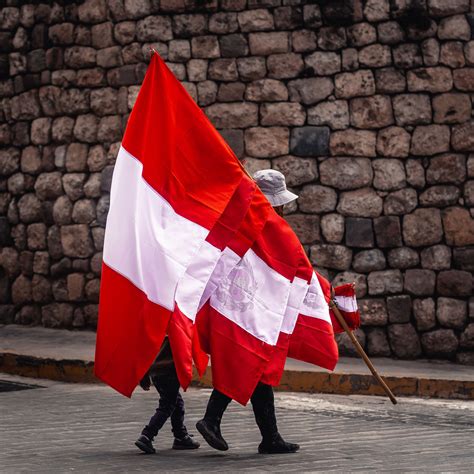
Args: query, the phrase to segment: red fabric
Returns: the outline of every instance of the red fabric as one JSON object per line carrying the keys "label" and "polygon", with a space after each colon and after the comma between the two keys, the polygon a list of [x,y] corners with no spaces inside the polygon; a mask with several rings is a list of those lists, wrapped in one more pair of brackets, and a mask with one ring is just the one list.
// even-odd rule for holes
{"label": "red fabric", "polygon": [[[360,319],[360,313],[358,309],[354,311],[347,311],[339,307],[339,310],[350,330],[354,330],[360,327],[361,322]],[[347,298],[352,298],[353,300],[354,307],[357,308],[357,302],[355,292],[355,285],[352,283],[347,283],[334,288],[334,292],[335,296],[343,296]],[[341,333],[345,331],[337,319],[332,309],[330,309],[330,313],[333,325],[334,333]]]}
{"label": "red fabric", "polygon": [[153,54],[149,67],[129,119],[122,143],[123,147],[143,164],[143,176],[148,183],[169,202],[177,213],[209,229],[218,220],[243,176],[242,168],[235,155],[225,141],[172,73],[158,54]]}
{"label": "red fabric", "polygon": [[171,312],[149,301],[146,295],[126,279],[103,263],[102,272],[101,287],[95,359],[95,375],[100,379],[124,395],[130,397],[138,383],[150,366],[157,354],[164,339]]}

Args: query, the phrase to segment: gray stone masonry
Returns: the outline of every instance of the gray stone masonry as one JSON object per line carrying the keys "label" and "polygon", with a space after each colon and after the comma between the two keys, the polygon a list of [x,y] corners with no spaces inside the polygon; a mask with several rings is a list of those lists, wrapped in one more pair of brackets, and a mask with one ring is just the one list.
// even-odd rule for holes
{"label": "gray stone masonry", "polygon": [[[95,328],[97,320],[102,251],[112,172],[120,141],[154,47],[251,172],[271,166],[284,172],[292,189],[302,197],[290,208],[288,217],[316,268],[335,282],[357,281],[363,325],[357,335],[370,354],[405,358],[436,357],[474,365],[473,297],[474,243],[474,122],[471,111],[474,94],[474,1],[320,0],[89,0],[73,2],[30,2],[6,0],[0,10],[0,323],[38,324],[57,328]],[[341,352],[351,352],[345,337],[340,338]]]}

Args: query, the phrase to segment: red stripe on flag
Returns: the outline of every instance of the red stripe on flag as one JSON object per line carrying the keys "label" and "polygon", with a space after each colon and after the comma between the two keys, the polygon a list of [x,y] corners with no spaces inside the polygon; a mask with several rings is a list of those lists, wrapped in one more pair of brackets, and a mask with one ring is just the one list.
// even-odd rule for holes
{"label": "red stripe on flag", "polygon": [[95,361],[95,375],[103,381],[124,395],[130,397],[138,383],[150,366],[157,354],[165,336],[171,312],[148,300],[147,296],[126,279],[103,263],[99,310],[100,316],[98,322]]}
{"label": "red stripe on flag", "polygon": [[144,164],[143,176],[148,183],[169,202],[177,213],[210,230],[222,213],[243,175],[242,168],[235,155],[227,144],[159,56],[154,53],[129,120],[123,140],[123,147]]}

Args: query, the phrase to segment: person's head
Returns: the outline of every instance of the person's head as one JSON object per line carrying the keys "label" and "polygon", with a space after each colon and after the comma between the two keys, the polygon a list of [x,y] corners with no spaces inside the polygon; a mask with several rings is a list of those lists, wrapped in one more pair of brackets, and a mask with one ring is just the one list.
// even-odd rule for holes
{"label": "person's head", "polygon": [[297,195],[289,191],[286,186],[285,177],[281,172],[271,169],[264,169],[256,172],[253,177],[255,181],[272,206],[279,215],[283,215],[283,207],[287,204],[297,199]]}

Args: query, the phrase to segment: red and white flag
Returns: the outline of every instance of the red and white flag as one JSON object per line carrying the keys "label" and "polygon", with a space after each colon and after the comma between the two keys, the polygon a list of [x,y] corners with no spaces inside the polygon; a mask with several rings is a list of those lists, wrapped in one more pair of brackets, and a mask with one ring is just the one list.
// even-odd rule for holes
{"label": "red and white flag", "polygon": [[106,230],[96,350],[95,372],[97,376],[124,395],[130,396],[156,355],[165,335],[169,336],[180,384],[186,389],[191,380],[193,360],[200,373],[204,371],[210,353],[214,386],[244,405],[260,379],[275,386],[281,377],[286,354],[332,369],[338,359],[323,280],[314,272],[296,236],[286,222],[276,214],[257,186],[247,175],[231,150],[158,55],[154,54],[129,121],[115,167]]}

